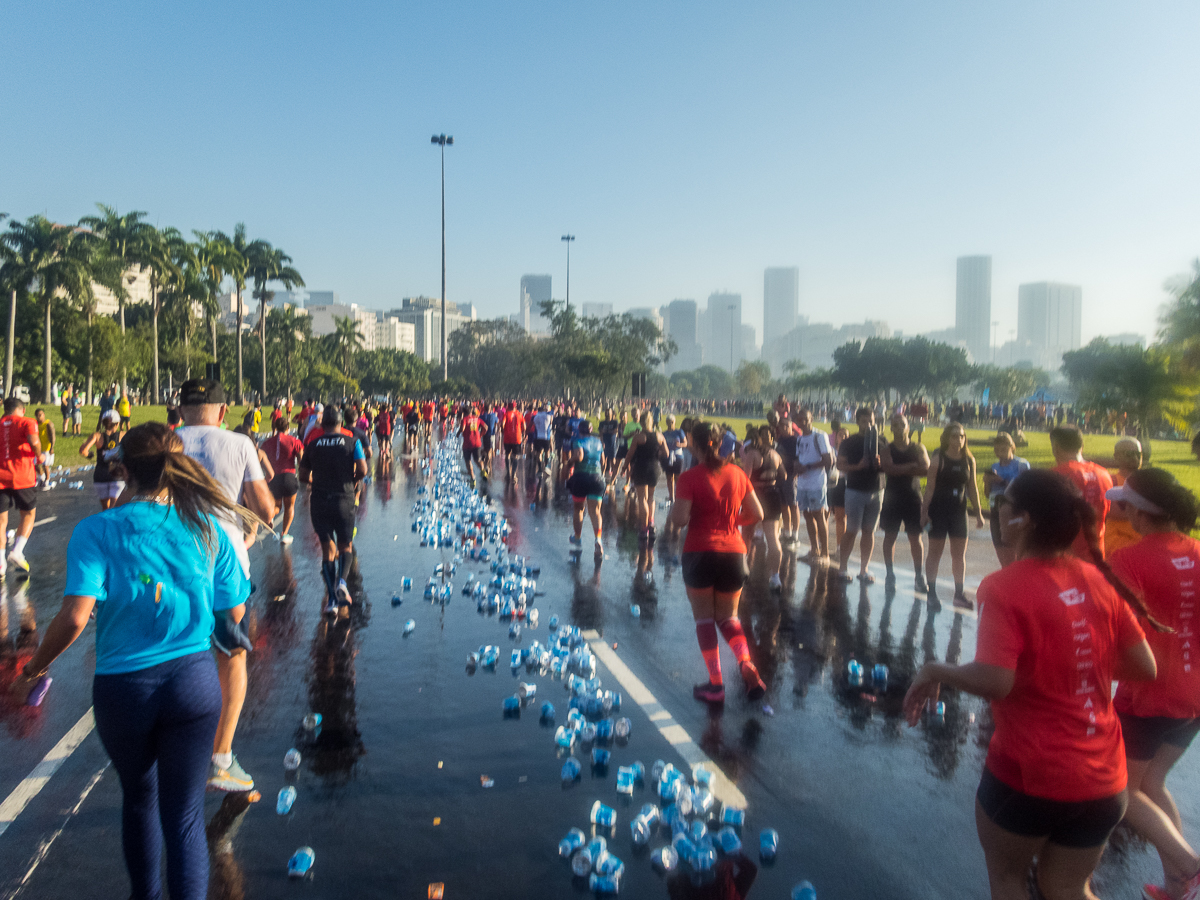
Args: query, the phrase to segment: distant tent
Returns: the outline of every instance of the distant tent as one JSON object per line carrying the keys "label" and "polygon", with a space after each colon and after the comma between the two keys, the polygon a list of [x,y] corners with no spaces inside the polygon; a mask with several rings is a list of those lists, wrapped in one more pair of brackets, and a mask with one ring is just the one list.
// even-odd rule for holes
{"label": "distant tent", "polygon": [[1061,401],[1061,397],[1053,391],[1046,389],[1040,389],[1019,402],[1026,403],[1057,403]]}

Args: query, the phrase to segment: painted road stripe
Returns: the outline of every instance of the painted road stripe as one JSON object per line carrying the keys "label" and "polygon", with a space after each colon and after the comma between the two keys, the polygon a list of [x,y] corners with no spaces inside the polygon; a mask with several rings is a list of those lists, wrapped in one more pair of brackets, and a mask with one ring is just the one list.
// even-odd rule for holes
{"label": "painted road stripe", "polygon": [[44,860],[48,854],[53,844],[62,833],[72,817],[77,814],[83,803],[100,780],[108,768],[110,763],[106,762],[93,776],[85,787],[73,808],[69,810],[63,822],[53,834],[41,842],[27,871],[13,891],[8,894],[5,900],[13,900],[23,889],[38,867]]}
{"label": "painted road stripe", "polygon": [[692,772],[701,767],[712,774],[710,790],[723,805],[744,809],[747,805],[746,798],[738,788],[691,738],[683,727],[676,722],[670,714],[595,630],[584,630],[582,635],[601,662],[612,672],[624,691],[627,698],[637,703],[649,717],[663,736],[681,756]]}
{"label": "painted road stripe", "polygon": [[28,776],[13,790],[0,806],[0,836],[4,833],[16,818],[37,795],[49,780],[65,761],[91,732],[95,726],[93,711],[90,707],[81,718],[47,754]]}
{"label": "painted road stripe", "polygon": [[46,524],[56,521],[58,517],[56,516],[50,516],[43,519],[36,520],[33,526],[31,526],[35,528],[40,526]]}

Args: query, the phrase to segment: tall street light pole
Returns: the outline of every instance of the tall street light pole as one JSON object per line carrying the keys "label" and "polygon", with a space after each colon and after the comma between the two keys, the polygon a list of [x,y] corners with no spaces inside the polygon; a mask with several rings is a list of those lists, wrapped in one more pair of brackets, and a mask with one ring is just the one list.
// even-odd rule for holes
{"label": "tall street light pole", "polygon": [[566,243],[567,251],[566,286],[566,301],[567,309],[570,309],[569,287],[570,269],[570,248],[571,244],[575,239],[574,235],[568,234],[562,236],[561,240]]}
{"label": "tall street light pole", "polygon": [[448,381],[447,318],[446,285],[446,253],[445,230],[445,177],[444,152],[446,145],[454,145],[453,137],[443,134],[432,136],[431,143],[439,145],[441,149],[441,196],[442,218],[442,269],[441,292],[441,355],[443,366],[443,381]]}

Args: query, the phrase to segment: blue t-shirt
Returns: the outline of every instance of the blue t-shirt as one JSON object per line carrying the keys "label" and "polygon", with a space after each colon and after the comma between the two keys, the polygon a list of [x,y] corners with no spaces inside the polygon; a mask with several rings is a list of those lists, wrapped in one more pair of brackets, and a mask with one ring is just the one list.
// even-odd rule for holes
{"label": "blue t-shirt", "polygon": [[686,437],[685,432],[681,429],[675,429],[664,432],[664,436],[669,450],[669,464],[673,464],[681,458],[682,450],[686,443]]}
{"label": "blue t-shirt", "polygon": [[603,471],[603,461],[604,446],[600,438],[594,435],[590,435],[583,437],[579,437],[574,440],[574,447],[583,451],[583,459],[578,468],[580,472],[600,476]]}
{"label": "blue t-shirt", "polygon": [[1030,464],[1026,459],[1015,456],[1006,463],[995,462],[991,467],[992,473],[1003,480],[1003,484],[995,485],[989,495],[989,502],[998,495],[1003,493],[1006,487],[1022,472],[1030,469]]}
{"label": "blue t-shirt", "polygon": [[201,536],[191,530],[171,505],[138,501],[87,517],[76,525],[68,545],[65,595],[90,596],[97,599],[96,675],[130,673],[208,649],[215,622],[214,612],[236,607],[248,598],[250,587],[226,530],[212,518],[215,553],[208,551]]}

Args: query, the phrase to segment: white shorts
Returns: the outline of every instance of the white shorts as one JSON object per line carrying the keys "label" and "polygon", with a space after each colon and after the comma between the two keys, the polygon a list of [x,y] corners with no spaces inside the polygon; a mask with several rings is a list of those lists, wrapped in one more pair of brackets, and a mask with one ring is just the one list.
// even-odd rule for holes
{"label": "white shorts", "polygon": [[94,484],[97,498],[101,500],[116,500],[124,490],[125,486],[125,482],[121,481],[115,481],[111,482],[100,482]]}
{"label": "white shorts", "polygon": [[54,465],[55,455],[51,452],[46,451],[41,453],[39,457],[40,464],[48,467]]}

